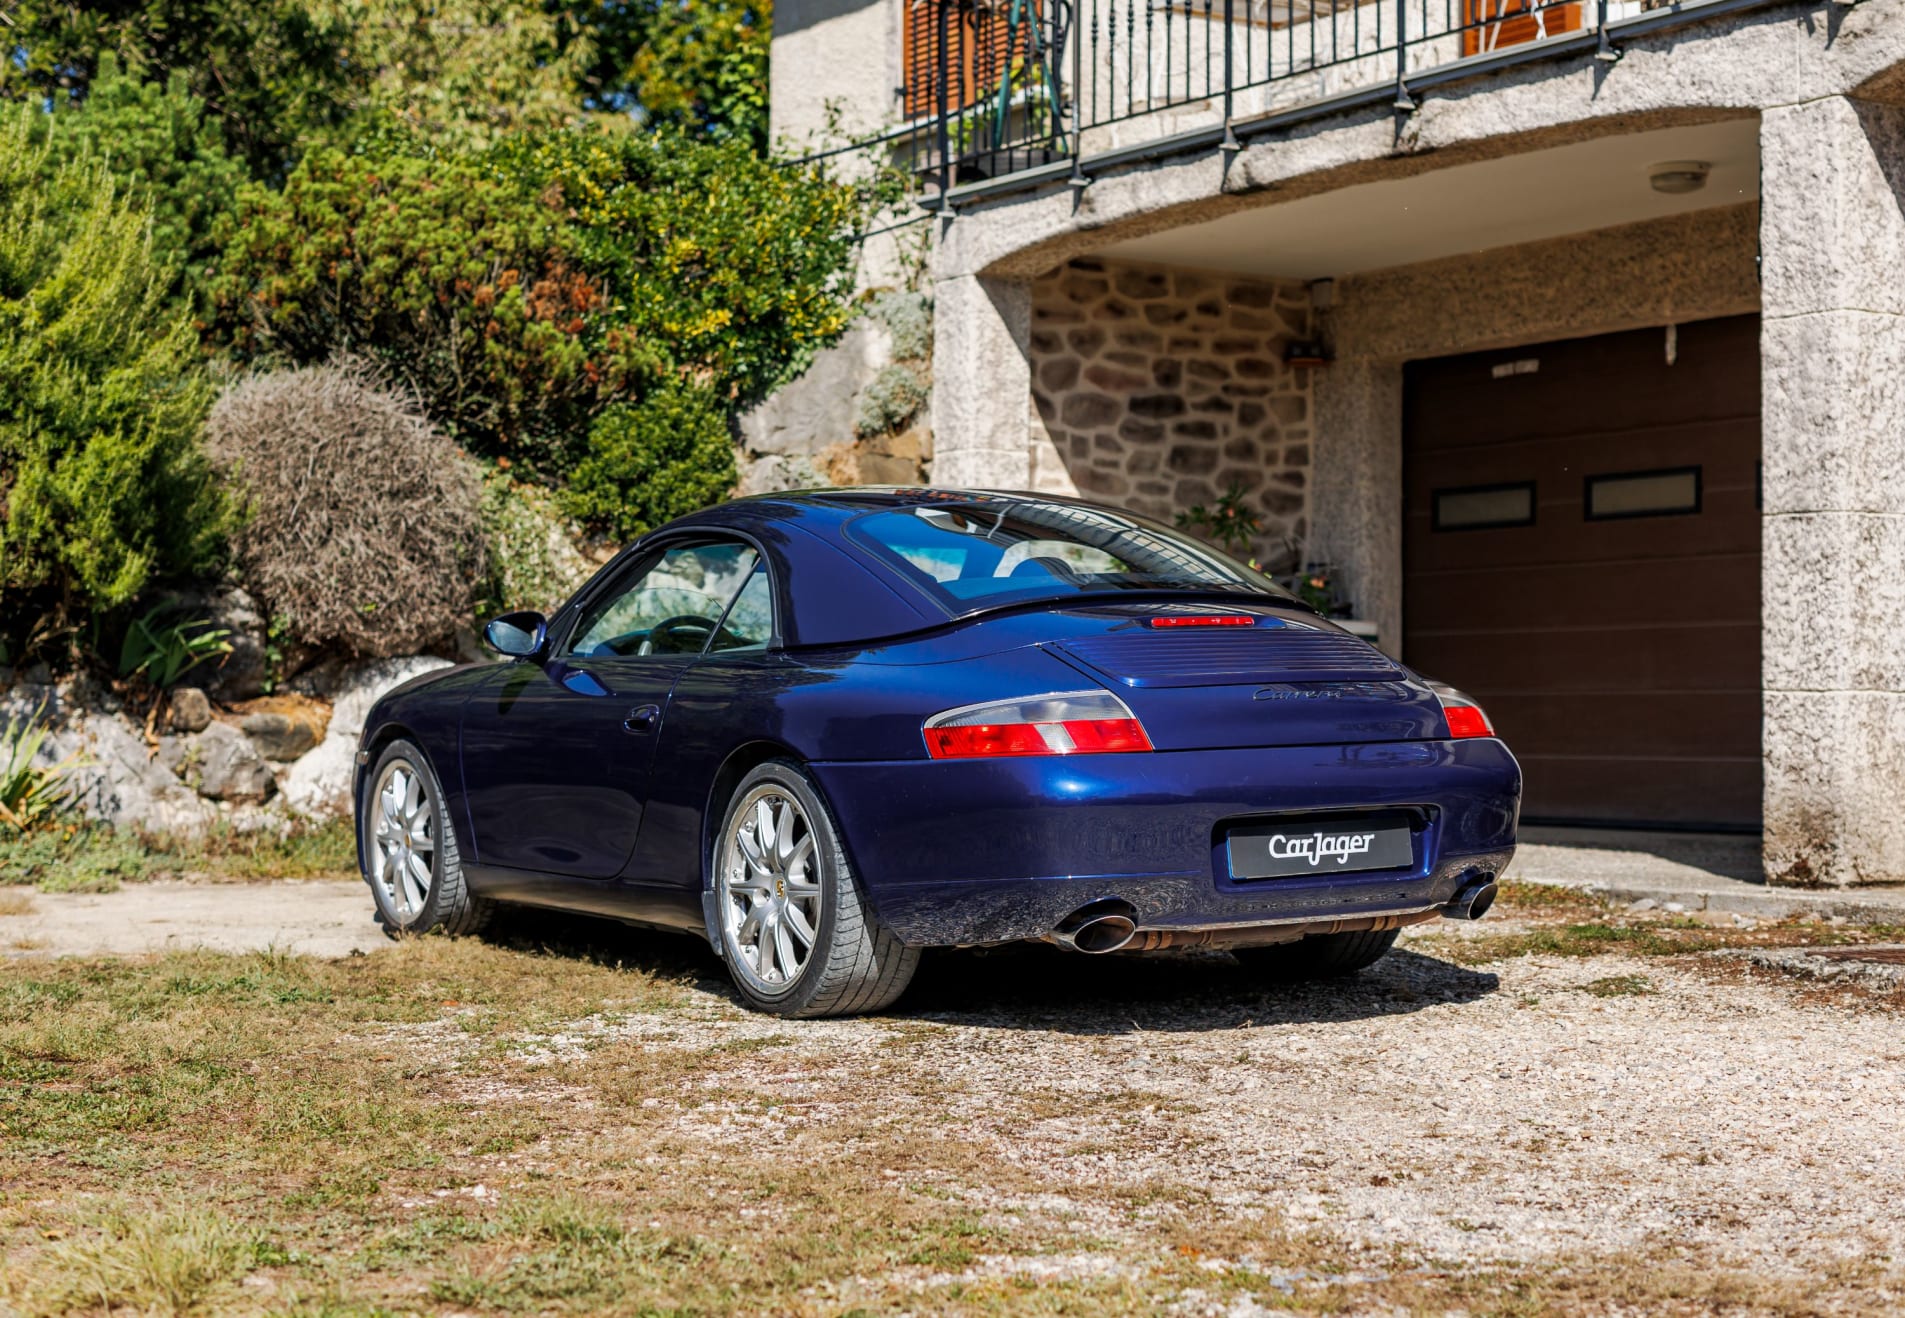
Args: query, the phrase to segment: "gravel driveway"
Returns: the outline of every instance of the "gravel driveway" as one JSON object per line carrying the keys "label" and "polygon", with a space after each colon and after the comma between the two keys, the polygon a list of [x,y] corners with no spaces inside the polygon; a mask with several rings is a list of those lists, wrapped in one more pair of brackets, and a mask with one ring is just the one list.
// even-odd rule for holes
{"label": "gravel driveway", "polygon": [[[759,1157],[781,1140],[835,1131],[847,1141],[872,1128],[934,1131],[988,1151],[989,1160],[941,1187],[953,1201],[1076,1235],[1079,1248],[1062,1256],[997,1254],[973,1266],[1008,1275],[1115,1275],[1167,1225],[1223,1239],[1230,1226],[1272,1222],[1339,1241],[1344,1266],[1446,1268],[1453,1261],[1544,1265],[1616,1258],[1737,1269],[1775,1284],[1818,1284],[1825,1309],[1887,1311],[1905,1246],[1905,1020],[1895,996],[1783,976],[1726,955],[1533,954],[1502,941],[1590,918],[1584,910],[1519,909],[1478,924],[1410,929],[1398,951],[1352,982],[1266,992],[1226,958],[1085,958],[1048,949],[939,956],[894,1013],[874,1019],[788,1023],[740,1011],[715,961],[689,940],[626,933],[629,963],[660,965],[689,984],[681,1007],[580,1021],[522,1045],[555,1095],[566,1071],[607,1045],[693,1061],[681,1093],[660,1097],[669,1131],[712,1163]],[[0,918],[0,934],[18,954],[147,950],[186,930],[239,946],[268,927],[279,946],[327,957],[381,948],[358,883],[233,886],[150,885],[95,898],[32,896],[33,911]],[[887,1305],[947,1281],[922,1274],[862,1278],[866,1299]],[[407,1039],[424,1063],[456,1072],[463,1044],[454,1029]],[[479,1173],[507,1194],[513,1170],[498,1164]],[[1507,950],[1484,957],[1464,952],[1480,936]],[[1632,928],[1644,918],[1613,911],[1593,917]],[[1716,930],[1753,923],[1714,917]]]}

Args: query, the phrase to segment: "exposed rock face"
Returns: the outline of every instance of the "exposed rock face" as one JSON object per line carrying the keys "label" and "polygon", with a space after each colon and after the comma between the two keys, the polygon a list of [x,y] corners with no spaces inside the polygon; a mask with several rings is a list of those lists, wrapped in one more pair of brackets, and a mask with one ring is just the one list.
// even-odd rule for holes
{"label": "exposed rock face", "polygon": [[282,763],[293,762],[313,749],[323,740],[330,718],[327,708],[317,701],[293,696],[275,696],[249,702],[239,710],[239,726],[266,759]]}
{"label": "exposed rock face", "polygon": [[451,666],[444,660],[430,656],[372,661],[340,670],[333,691],[333,705],[329,727],[319,746],[293,763],[281,783],[286,803],[298,814],[315,817],[346,815],[350,810],[356,743],[372,705],[382,694],[420,674]]}
{"label": "exposed rock face", "polygon": [[55,764],[77,753],[82,759],[66,773],[75,807],[88,816],[115,827],[190,836],[203,832],[219,814],[217,806],[202,798],[152,755],[150,749],[129,721],[112,713],[75,711],[47,739],[38,758],[42,764]]}
{"label": "exposed rock face", "polygon": [[262,803],[277,788],[274,776],[258,750],[244,733],[229,724],[214,722],[199,733],[162,739],[158,760],[184,783],[206,798],[234,803]]}
{"label": "exposed rock face", "polygon": [[740,419],[742,443],[737,459],[739,495],[833,485],[921,483],[931,454],[930,432],[922,420],[898,427],[897,433],[869,433],[867,399],[895,369],[896,357],[927,351],[925,346],[896,341],[895,333],[879,315],[866,315],[857,320],[833,346],[818,353],[808,370]]}

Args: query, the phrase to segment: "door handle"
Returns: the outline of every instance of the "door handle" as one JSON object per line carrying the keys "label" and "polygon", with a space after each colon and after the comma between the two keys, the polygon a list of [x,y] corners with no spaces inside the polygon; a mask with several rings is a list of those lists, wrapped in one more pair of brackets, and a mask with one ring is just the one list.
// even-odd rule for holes
{"label": "door handle", "polygon": [[636,734],[646,733],[653,730],[659,718],[660,710],[659,705],[649,704],[632,709],[624,720],[622,725],[625,732]]}

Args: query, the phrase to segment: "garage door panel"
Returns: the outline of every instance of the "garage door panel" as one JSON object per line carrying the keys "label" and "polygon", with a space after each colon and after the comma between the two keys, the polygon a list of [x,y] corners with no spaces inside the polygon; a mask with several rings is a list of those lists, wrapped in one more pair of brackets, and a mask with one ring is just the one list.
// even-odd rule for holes
{"label": "garage door panel", "polygon": [[[1748,396],[1737,388],[1743,372],[1750,370],[1757,386],[1758,317],[1739,317],[1678,326],[1675,335],[1675,361],[1666,365],[1666,327],[1598,338],[1500,350],[1437,361],[1433,373],[1419,373],[1405,400],[1405,422],[1414,451],[1430,454],[1468,442],[1458,421],[1485,410],[1498,433],[1523,439],[1578,431],[1585,415],[1604,433],[1727,416],[1758,418],[1757,395]],[[1556,407],[1557,398],[1573,406]]]}
{"label": "garage door panel", "polygon": [[1407,579],[1411,627],[1433,632],[1455,625],[1465,629],[1555,627],[1602,619],[1611,631],[1628,624],[1737,621],[1760,616],[1756,553],[1638,561],[1618,573],[1600,564],[1502,565],[1483,570],[1425,573]]}
{"label": "garage door panel", "polygon": [[1416,575],[1444,569],[1487,568],[1509,560],[1525,564],[1570,563],[1640,563],[1659,558],[1662,538],[1675,540],[1675,554],[1759,554],[1758,520],[1751,490],[1706,492],[1701,514],[1591,521],[1582,517],[1579,490],[1571,502],[1538,505],[1535,525],[1492,529],[1435,531],[1428,508],[1410,512],[1406,534],[1418,541],[1436,541],[1411,563]]}
{"label": "garage door panel", "polygon": [[[1760,580],[1758,319],[1749,316],[1678,327],[1669,364],[1665,328],[1410,364],[1405,373],[1404,658],[1416,668],[1466,689],[1482,701],[1524,765],[1529,817],[1756,825],[1760,807]],[[1533,482],[1533,524],[1481,529],[1438,529],[1436,494],[1466,487],[1515,486]],[[1506,497],[1444,503],[1443,511],[1485,520],[1517,505]],[[1602,512],[1645,514],[1589,518],[1589,477],[1622,477],[1600,487]],[[1696,482],[1664,473],[1695,467]]]}
{"label": "garage door panel", "polygon": [[1688,759],[1649,763],[1622,758],[1572,759],[1519,755],[1526,782],[1522,814],[1525,820],[1551,819],[1584,822],[1639,822],[1728,827],[1754,822],[1760,817],[1761,768],[1759,763]]}
{"label": "garage door panel", "polygon": [[1492,710],[1495,694],[1533,690],[1602,692],[1697,689],[1758,691],[1761,672],[1759,621],[1753,620],[1699,626],[1680,622],[1648,627],[1634,626],[1611,638],[1603,630],[1576,626],[1548,631],[1506,628],[1488,635],[1414,633],[1407,661],[1420,671],[1438,677],[1460,667],[1465,687]]}
{"label": "garage door panel", "polygon": [[[1761,713],[1758,691],[1643,693],[1602,697],[1583,693],[1483,694],[1466,687],[1482,701],[1493,723],[1517,754],[1564,755],[1596,748],[1619,756],[1757,758]],[[1583,732],[1597,734],[1584,741]]]}

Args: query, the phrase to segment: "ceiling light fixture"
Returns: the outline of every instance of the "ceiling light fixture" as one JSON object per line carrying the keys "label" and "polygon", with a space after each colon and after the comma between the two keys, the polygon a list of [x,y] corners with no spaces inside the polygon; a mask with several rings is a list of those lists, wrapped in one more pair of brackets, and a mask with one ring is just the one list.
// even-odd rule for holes
{"label": "ceiling light fixture", "polygon": [[1649,167],[1650,184],[1656,192],[1669,195],[1682,195],[1697,192],[1705,187],[1712,165],[1703,161],[1670,161],[1655,164]]}

